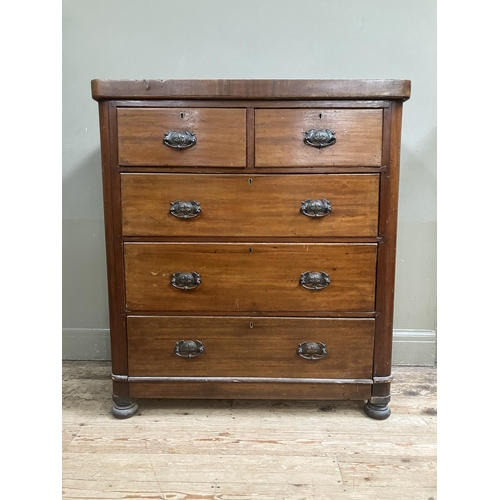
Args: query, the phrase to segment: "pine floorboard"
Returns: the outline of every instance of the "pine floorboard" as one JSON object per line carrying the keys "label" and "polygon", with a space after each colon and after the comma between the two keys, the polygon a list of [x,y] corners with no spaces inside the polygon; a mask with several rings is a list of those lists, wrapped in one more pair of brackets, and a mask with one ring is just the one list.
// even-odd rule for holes
{"label": "pine floorboard", "polygon": [[331,402],[239,401],[139,400],[139,411],[132,419],[116,420],[110,415],[111,397],[110,363],[95,361],[64,361],[63,365],[62,400],[62,499],[78,499],[233,500],[253,499],[320,500],[437,500],[436,447],[437,407],[436,368],[394,367],[390,419],[377,421],[365,417],[362,402]]}

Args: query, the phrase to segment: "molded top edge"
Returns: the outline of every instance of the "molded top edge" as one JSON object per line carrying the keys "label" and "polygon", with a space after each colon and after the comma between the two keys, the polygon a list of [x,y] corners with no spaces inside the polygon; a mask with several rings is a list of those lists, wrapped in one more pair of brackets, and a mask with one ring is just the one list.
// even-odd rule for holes
{"label": "molded top edge", "polygon": [[411,80],[318,80],[314,79],[308,80],[183,80],[117,80],[95,79],[91,81],[92,96],[94,100],[129,99],[212,99],[216,98],[227,99],[259,99],[263,100],[282,99],[365,99],[373,100],[388,99],[405,101],[410,98],[411,88]]}

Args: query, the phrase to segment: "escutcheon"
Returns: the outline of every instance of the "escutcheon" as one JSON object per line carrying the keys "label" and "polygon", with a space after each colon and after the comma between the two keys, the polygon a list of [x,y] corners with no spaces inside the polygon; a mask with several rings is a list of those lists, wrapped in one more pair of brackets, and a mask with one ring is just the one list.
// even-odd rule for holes
{"label": "escutcheon", "polygon": [[329,274],[325,272],[308,272],[302,273],[299,282],[304,288],[312,290],[320,290],[325,288],[329,286],[330,282]]}
{"label": "escutcheon", "polygon": [[191,132],[186,130],[187,131],[170,131],[165,133],[163,141],[164,145],[173,148],[178,149],[182,149],[191,147],[196,144],[196,138],[195,134]]}
{"label": "escutcheon", "polygon": [[193,358],[199,356],[205,352],[204,344],[198,340],[193,341],[191,340],[181,340],[176,343],[174,350],[175,354],[181,357],[189,358]]}
{"label": "escutcheon", "polygon": [[188,201],[183,201],[177,200],[171,203],[170,214],[178,218],[185,219],[189,219],[197,217],[201,214],[201,208],[200,203],[194,200]]}
{"label": "escutcheon", "polygon": [[174,287],[179,289],[188,290],[196,288],[201,284],[201,277],[198,273],[194,272],[177,272],[172,275],[171,279],[171,283]]}
{"label": "escutcheon", "polygon": [[297,352],[302,358],[310,360],[318,360],[324,358],[327,354],[327,349],[325,344],[320,342],[319,343],[311,342],[301,342],[298,347]]}
{"label": "escutcheon", "polygon": [[305,132],[304,143],[313,147],[322,148],[333,145],[337,142],[336,141],[335,132],[329,129],[320,129],[318,130],[312,129]]}
{"label": "escutcheon", "polygon": [[323,199],[313,200],[308,199],[302,202],[300,210],[301,213],[309,217],[324,217],[328,215],[332,212],[332,209],[330,201],[324,198]]}

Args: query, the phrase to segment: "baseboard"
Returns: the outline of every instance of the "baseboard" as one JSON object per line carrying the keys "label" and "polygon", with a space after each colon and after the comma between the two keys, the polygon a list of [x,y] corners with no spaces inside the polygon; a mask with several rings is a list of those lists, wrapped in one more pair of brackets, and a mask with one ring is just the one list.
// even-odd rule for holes
{"label": "baseboard", "polygon": [[436,331],[414,330],[395,330],[393,334],[393,365],[412,366],[436,366],[437,361],[436,352]]}
{"label": "baseboard", "polygon": [[62,328],[62,360],[111,360],[111,353],[109,333],[109,329]]}
{"label": "baseboard", "polygon": [[[393,365],[414,366],[436,366],[436,332],[419,330],[395,330],[394,334],[393,351]],[[109,329],[82,329],[64,328],[62,340],[62,360],[111,360],[111,354],[109,336]]]}

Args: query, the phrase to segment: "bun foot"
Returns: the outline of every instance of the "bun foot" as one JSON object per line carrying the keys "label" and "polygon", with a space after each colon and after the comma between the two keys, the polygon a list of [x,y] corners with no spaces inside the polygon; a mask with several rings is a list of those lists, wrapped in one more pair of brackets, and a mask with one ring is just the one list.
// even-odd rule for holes
{"label": "bun foot", "polygon": [[374,404],[367,402],[364,407],[365,412],[368,417],[379,420],[383,420],[387,419],[390,415],[391,411],[388,404]]}
{"label": "bun foot", "polygon": [[132,398],[113,395],[114,404],[111,411],[112,415],[116,418],[120,419],[124,419],[132,417],[136,413],[138,409],[138,405]]}

